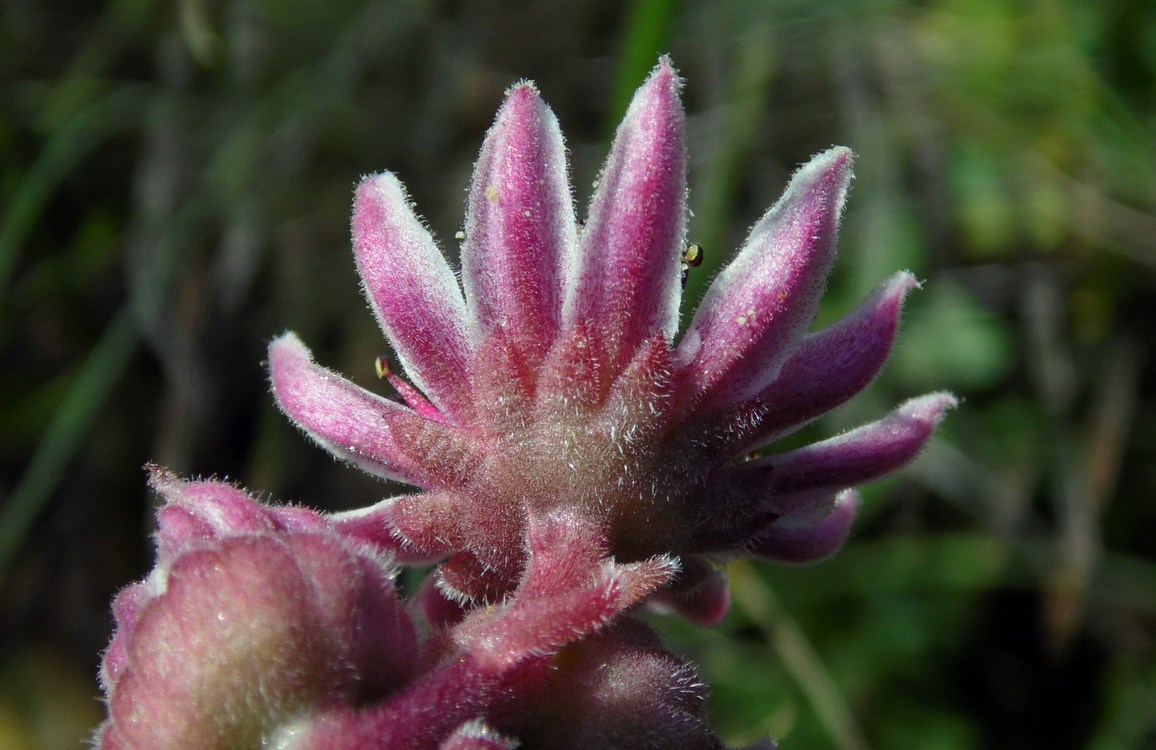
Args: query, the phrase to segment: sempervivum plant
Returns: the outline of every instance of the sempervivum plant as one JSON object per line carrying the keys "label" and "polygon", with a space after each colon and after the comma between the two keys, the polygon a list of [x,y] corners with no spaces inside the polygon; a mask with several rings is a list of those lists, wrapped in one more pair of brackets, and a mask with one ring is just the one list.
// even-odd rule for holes
{"label": "sempervivum plant", "polygon": [[[896,274],[847,317],[824,330],[809,331],[835,252],[836,234],[851,175],[852,153],[840,147],[819,154],[797,172],[783,197],[757,222],[735,260],[717,276],[681,338],[676,336],[686,249],[686,162],[678,76],[664,58],[632,101],[601,176],[585,224],[576,223],[562,137],[552,114],[529,83],[514,85],[482,147],[469,196],[459,276],[442,255],[393,174],[370,175],[357,189],[353,221],[354,250],[365,293],[400,363],[400,374],[381,368],[401,400],[373,394],[319,365],[294,334],[275,339],[268,352],[272,387],[281,410],[324,448],[376,475],[413,485],[417,491],[338,515],[259,503],[229,484],[180,481],[158,469],[152,482],[166,501],[159,514],[156,567],[147,579],[124,590],[113,605],[119,627],[101,668],[110,714],[98,737],[103,748],[252,747],[302,748],[720,748],[704,719],[704,688],[690,666],[666,650],[633,612],[645,601],[706,624],[724,617],[730,599],[717,562],[747,554],[793,563],[820,560],[844,543],[859,501],[852,487],[891,472],[915,456],[955,400],[947,393],[918,397],[876,422],[819,443],[778,453],[765,447],[853,396],[873,380],[892,348],[904,295],[917,284],[909,273]],[[394,589],[393,574],[404,564],[436,566],[408,603]]]}
{"label": "sempervivum plant", "polygon": [[892,471],[915,456],[954,399],[941,393],[910,401],[881,421],[799,450],[740,460],[853,396],[873,379],[891,349],[904,296],[916,283],[910,273],[898,273],[847,318],[825,330],[808,333],[831,263],[854,155],[842,147],[821,153],[798,171],[783,197],[756,223],[738,257],[716,277],[684,335],[676,343],[687,213],[683,114],[677,74],[664,58],[636,95],[618,132],[583,226],[575,222],[562,138],[555,118],[530,83],[514,85],[483,145],[470,189],[462,250],[461,286],[392,173],[369,176],[357,189],[353,221],[354,250],[365,293],[410,382],[389,375],[405,404],[368,392],[314,363],[307,348],[290,333],[271,344],[272,390],[285,413],[321,446],[375,474],[417,486],[422,492],[386,500],[357,514],[358,522],[377,527],[403,560],[442,561],[437,573],[442,591],[466,603],[493,602],[512,591],[526,562],[523,528],[528,515],[562,508],[588,520],[590,530],[617,558],[632,561],[663,553],[679,556],[685,572],[663,598],[697,620],[712,621],[726,613],[726,587],[707,559],[748,553],[795,562],[821,559],[843,543],[858,501],[849,488]]}
{"label": "sempervivum plant", "polygon": [[157,565],[148,578],[123,590],[113,604],[119,628],[102,662],[101,680],[109,697],[109,718],[97,736],[101,749],[193,749],[270,747],[303,750],[381,748],[513,748],[520,742],[551,748],[673,746],[691,748],[721,748],[703,720],[704,689],[691,667],[660,648],[650,630],[621,614],[668,581],[678,567],[663,556],[635,564],[615,564],[602,549],[585,546],[581,520],[559,513],[532,519],[527,524],[528,565],[515,593],[504,605],[465,611],[423,612],[428,635],[420,639],[411,614],[394,589],[389,555],[355,534],[342,533],[329,518],[305,509],[262,505],[231,485],[213,481],[185,482],[154,468],[153,483],[165,502],[158,514]]}

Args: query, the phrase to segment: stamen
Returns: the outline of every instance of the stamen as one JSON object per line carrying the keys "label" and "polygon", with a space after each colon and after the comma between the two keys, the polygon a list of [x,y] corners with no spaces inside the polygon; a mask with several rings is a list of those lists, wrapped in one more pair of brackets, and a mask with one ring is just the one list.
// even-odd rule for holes
{"label": "stamen", "polygon": [[703,260],[704,252],[702,245],[698,243],[691,243],[684,251],[681,264],[681,285],[685,287],[689,274],[690,268],[700,266]]}
{"label": "stamen", "polygon": [[434,421],[441,422],[445,421],[444,415],[413,386],[391,371],[388,360],[385,356],[377,356],[374,362],[375,371],[378,378],[387,380],[408,406],[421,416]]}

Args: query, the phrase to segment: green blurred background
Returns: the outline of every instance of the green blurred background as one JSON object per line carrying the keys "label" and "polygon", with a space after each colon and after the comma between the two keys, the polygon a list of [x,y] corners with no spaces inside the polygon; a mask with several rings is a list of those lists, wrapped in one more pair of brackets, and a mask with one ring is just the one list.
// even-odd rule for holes
{"label": "green blurred background", "polygon": [[788,748],[1094,748],[1156,748],[1156,372],[1156,6],[1143,0],[1035,0],[595,2],[212,0],[6,1],[0,9],[0,749],[76,747],[102,716],[94,675],[111,627],[107,602],[117,589],[149,569],[152,502],[140,467],[151,460],[190,475],[228,477],[276,498],[332,509],[366,504],[394,490],[334,462],[295,432],[270,404],[261,364],[268,339],[291,327],[329,364],[369,387],[384,344],[360,298],[347,240],[351,188],[362,173],[396,170],[446,247],[461,223],[470,166],[506,86],[533,77],[565,129],[581,209],[627,99],[662,52],[670,52],[686,79],[693,239],[705,245],[708,264],[691,274],[689,303],[806,157],[836,142],[858,151],[857,174],[822,322],[844,313],[894,269],[911,268],[926,284],[909,302],[900,345],[872,391],[807,432],[813,438],[877,416],[906,397],[946,387],[964,398],[924,456],[900,477],[871,487],[854,538],[835,559],[811,568],[734,565],[735,612],[715,631],[655,620],[713,685],[712,720],[731,743],[773,733]]}

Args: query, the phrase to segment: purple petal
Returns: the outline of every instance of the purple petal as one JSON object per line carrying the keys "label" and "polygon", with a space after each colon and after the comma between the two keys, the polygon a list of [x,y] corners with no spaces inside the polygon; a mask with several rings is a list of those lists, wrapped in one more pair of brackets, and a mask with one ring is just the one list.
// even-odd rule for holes
{"label": "purple petal", "polygon": [[463,481],[477,461],[465,440],[452,425],[424,419],[405,407],[364,390],[338,375],[315,364],[309,351],[293,334],[287,334],[271,343],[269,353],[272,388],[281,410],[315,441],[335,455],[353,463],[370,473],[427,488],[452,486]]}
{"label": "purple petal", "polygon": [[860,502],[859,494],[852,489],[837,494],[833,508],[827,517],[812,526],[792,526],[774,523],[754,538],[748,548],[751,553],[780,562],[800,564],[818,562],[835,553],[847,539]]}
{"label": "purple petal", "polygon": [[556,120],[531,83],[521,83],[512,88],[485,140],[475,171],[470,193],[462,257],[466,301],[482,335],[501,327],[538,365],[560,329],[565,279],[572,275],[577,239],[562,136]]}
{"label": "purple petal", "polygon": [[665,56],[634,98],[620,127],[589,210],[589,219],[582,234],[579,261],[582,273],[567,302],[567,325],[585,322],[604,336],[608,368],[616,373],[638,344],[661,331],[669,342],[676,330],[680,291],[680,259],[683,251],[686,215],[686,158],[684,142],[684,115],[679,99],[680,79]]}
{"label": "purple petal", "polygon": [[773,495],[833,491],[872,481],[896,470],[916,457],[948,409],[955,407],[957,400],[949,394],[937,393],[910,400],[883,419],[827,440],[787,453],[751,462],[738,469],[767,475]]}
{"label": "purple petal", "polygon": [[357,263],[366,296],[408,375],[437,407],[460,423],[470,413],[470,364],[475,345],[466,308],[454,274],[419,218],[414,213],[404,188],[392,173],[383,173],[365,178],[357,189],[353,221],[353,236]]}
{"label": "purple petal", "polygon": [[868,386],[888,357],[895,339],[904,297],[919,284],[910,273],[902,272],[895,275],[853,313],[832,326],[807,337],[784,365],[778,378],[755,397],[766,409],[758,436],[748,450],[754,450],[843,403]]}
{"label": "purple petal", "polygon": [[815,157],[797,172],[783,196],[754,227],[741,252],[714,280],[678,348],[678,360],[687,363],[688,395],[696,399],[707,398],[724,405],[752,397],[774,380],[800,334],[812,321],[834,256],[837,230],[850,179],[853,154],[846,148],[834,148]]}

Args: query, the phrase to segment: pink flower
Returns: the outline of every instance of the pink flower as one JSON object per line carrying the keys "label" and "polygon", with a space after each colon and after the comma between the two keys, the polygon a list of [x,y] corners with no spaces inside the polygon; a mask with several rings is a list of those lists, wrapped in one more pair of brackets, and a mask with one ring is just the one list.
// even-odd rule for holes
{"label": "pink flower", "polygon": [[167,501],[158,514],[157,566],[146,580],[128,587],[113,602],[118,628],[102,662],[101,681],[108,699],[110,720],[100,729],[101,748],[199,748],[259,746],[284,729],[323,710],[378,701],[415,677],[417,634],[392,585],[395,570],[377,550],[335,532],[318,514],[299,509],[263,507],[235,488],[216,482],[186,483],[155,469],[152,483]]}
{"label": "pink flower", "polygon": [[564,512],[585,531],[570,543],[598,547],[626,563],[668,554],[681,559],[682,575],[655,600],[701,622],[715,622],[727,611],[727,588],[711,560],[749,553],[788,562],[811,562],[833,553],[847,536],[859,500],[851,487],[894,471],[916,455],[954,399],[943,392],[912,400],[878,422],[801,449],[742,460],[850,398],[872,381],[890,352],[904,297],[917,283],[911,273],[898,273],[845,319],[826,329],[809,332],[831,263],[854,156],[844,147],[822,152],[797,171],[782,198],[757,222],[737,256],[715,279],[681,339],[676,339],[687,216],[684,116],[679,100],[680,80],[665,57],[637,93],[620,127],[583,226],[575,221],[563,143],[556,120],[531,83],[515,84],[486,137],[469,191],[460,284],[393,173],[369,176],[357,188],[353,220],[354,250],[365,293],[409,381],[388,373],[404,404],[367,391],[318,365],[293,333],[270,344],[271,387],[282,410],[320,446],[374,474],[410,484],[421,490],[333,519],[339,528],[392,548],[400,561],[439,561],[438,585],[462,603],[497,602],[518,588],[527,562],[526,529],[530,519]]}
{"label": "pink flower", "polygon": [[501,605],[468,611],[450,606],[430,587],[417,598],[427,614],[424,640],[394,589],[390,564],[381,550],[337,532],[326,517],[304,509],[262,505],[234,487],[218,482],[184,482],[155,469],[152,483],[166,500],[158,515],[158,565],[146,580],[125,589],[113,605],[119,627],[101,665],[110,718],[99,730],[99,747],[144,750],[270,746],[295,750],[366,748],[511,748],[522,742],[557,748],[627,747],[664,739],[664,746],[721,748],[703,718],[704,689],[691,667],[660,647],[654,635],[627,612],[668,581],[678,568],[668,557],[620,565],[586,542],[593,537],[583,521],[564,512],[526,520],[529,563],[513,597]]}
{"label": "pink flower", "polygon": [[[470,192],[459,282],[391,173],[368,177],[357,190],[352,234],[365,292],[409,380],[382,369],[402,401],[380,397],[319,366],[298,338],[289,333],[270,344],[270,377],[278,404],[308,435],[340,458],[421,490],[356,511],[325,515],[301,508],[263,505],[226,483],[181,481],[156,468],[151,482],[166,501],[158,513],[157,565],[147,579],[125,589],[113,604],[118,627],[100,671],[110,713],[97,738],[105,750],[269,745],[290,750],[381,748],[491,749],[661,747],[721,749],[704,719],[705,690],[691,666],[669,652],[633,613],[644,601],[707,624],[724,616],[730,599],[714,561],[748,553],[786,562],[810,562],[832,554],[846,539],[859,501],[853,487],[893,471],[916,455],[955,400],[942,392],[911,400],[877,422],[799,449],[767,454],[763,448],[850,398],[872,381],[890,352],[911,274],[898,273],[844,320],[809,333],[830,265],[851,170],[851,152],[835,147],[806,163],[714,282],[682,337],[676,339],[687,210],[680,81],[665,58],[637,94],[619,131],[584,225],[574,219],[561,135],[553,116],[530,83],[513,86],[483,146]],[[438,564],[408,603],[393,586],[397,562]]]}

